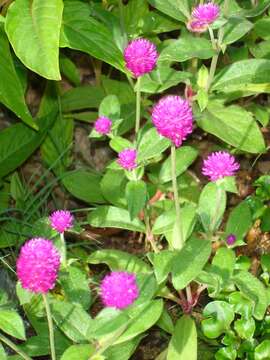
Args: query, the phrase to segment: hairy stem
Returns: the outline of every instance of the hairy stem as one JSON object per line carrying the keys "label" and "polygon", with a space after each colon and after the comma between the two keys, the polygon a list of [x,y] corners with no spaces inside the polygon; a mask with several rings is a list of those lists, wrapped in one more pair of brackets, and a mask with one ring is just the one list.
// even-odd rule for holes
{"label": "hairy stem", "polygon": [[141,92],[140,87],[141,83],[140,81],[141,79],[142,78],[138,77],[136,87],[137,85],[136,94],[136,117],[135,132],[136,136],[138,132],[140,127],[140,121],[141,113],[140,115],[141,105]]}
{"label": "hairy stem", "polygon": [[48,322],[49,332],[49,336],[51,352],[51,356],[52,360],[56,360],[56,356],[54,339],[54,335],[53,322],[50,307],[47,295],[46,294],[42,294],[46,312]]}
{"label": "hairy stem", "polygon": [[17,347],[17,345],[15,344],[10,340],[2,334],[0,334],[0,341],[4,343],[8,346],[24,359],[27,360],[33,360],[32,358],[27,355],[27,354]]}
{"label": "hairy stem", "polygon": [[64,233],[60,233],[61,244],[62,252],[61,250],[62,263],[65,268],[67,264],[66,255],[67,250],[66,249],[66,244],[64,236]]}

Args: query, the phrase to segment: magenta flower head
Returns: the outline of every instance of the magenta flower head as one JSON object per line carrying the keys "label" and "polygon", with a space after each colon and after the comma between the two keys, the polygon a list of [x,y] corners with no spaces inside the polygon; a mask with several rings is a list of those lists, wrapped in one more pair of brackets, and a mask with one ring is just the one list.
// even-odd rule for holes
{"label": "magenta flower head", "polygon": [[220,152],[215,152],[209,155],[208,157],[203,163],[202,174],[208,177],[209,177],[210,181],[214,182],[225,177],[226,176],[234,176],[240,166],[233,156],[226,152],[218,151]]}
{"label": "magenta flower head", "polygon": [[49,218],[51,227],[57,231],[59,233],[63,233],[74,225],[73,224],[74,218],[69,211],[63,210],[58,210],[54,212],[53,212]]}
{"label": "magenta flower head", "polygon": [[220,9],[218,5],[211,2],[209,2],[205,4],[201,4],[194,8],[193,13],[192,11],[192,16],[194,19],[199,21],[208,25],[212,24],[219,16],[220,12]]}
{"label": "magenta flower head", "polygon": [[236,239],[236,236],[233,234],[229,234],[231,235],[228,235],[226,239],[227,245],[231,246],[235,243]]}
{"label": "magenta flower head", "polygon": [[158,57],[158,53],[156,47],[153,43],[146,39],[140,38],[130,42],[124,51],[124,57],[126,64],[127,69],[129,69],[133,75],[137,78],[145,74],[151,72],[155,68],[157,61]]}
{"label": "magenta flower head", "polygon": [[41,238],[33,238],[25,243],[22,247],[17,261],[17,275],[23,288],[35,293],[46,293],[54,287],[57,277],[60,264],[60,256],[57,250],[51,241]]}
{"label": "magenta flower head", "polygon": [[137,299],[139,295],[139,291],[137,283],[135,274],[126,272],[112,272],[105,276],[101,283],[101,296],[103,304],[107,307],[113,307],[119,309],[123,309],[127,307],[133,303]]}
{"label": "magenta flower head", "polygon": [[118,159],[117,161],[120,166],[125,169],[129,171],[130,171],[136,168],[137,166],[137,161],[136,163],[137,157],[137,152],[136,150],[131,148],[129,148],[122,150],[118,155]]}
{"label": "magenta flower head", "polygon": [[208,27],[208,25],[204,22],[199,20],[189,19],[191,20],[187,23],[187,27],[189,31],[198,33],[202,33],[206,31]]}
{"label": "magenta flower head", "polygon": [[106,135],[110,133],[112,124],[112,121],[108,118],[104,116],[100,116],[95,122],[94,127],[97,132],[102,135]]}
{"label": "magenta flower head", "polygon": [[152,113],[152,120],[159,134],[169,139],[174,143],[176,147],[179,147],[186,138],[192,131],[193,127],[193,118],[192,109],[187,101],[178,96],[168,96],[161,99],[154,107]]}

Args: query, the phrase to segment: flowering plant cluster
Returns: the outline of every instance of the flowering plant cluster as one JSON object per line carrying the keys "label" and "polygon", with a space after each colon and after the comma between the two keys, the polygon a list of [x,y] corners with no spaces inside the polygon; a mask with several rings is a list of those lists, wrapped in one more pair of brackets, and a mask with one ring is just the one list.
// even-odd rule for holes
{"label": "flowering plant cluster", "polygon": [[52,0],[16,1],[3,1],[0,17],[1,67],[0,101],[3,106],[4,127],[0,134],[0,360],[121,360],[136,359],[177,360],[265,360],[270,359],[270,296],[270,255],[269,95],[270,73],[269,47],[270,1],[212,0],[89,0]]}

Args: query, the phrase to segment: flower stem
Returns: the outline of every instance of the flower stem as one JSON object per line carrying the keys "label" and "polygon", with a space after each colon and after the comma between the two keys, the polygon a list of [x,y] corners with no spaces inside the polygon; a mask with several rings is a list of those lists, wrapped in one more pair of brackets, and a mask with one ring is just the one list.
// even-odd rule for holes
{"label": "flower stem", "polygon": [[66,252],[67,252],[66,248],[66,244],[64,236],[64,233],[60,233],[61,244],[62,252],[61,250],[62,263],[65,268],[67,264],[66,257]]}
{"label": "flower stem", "polygon": [[222,197],[222,190],[221,186],[217,185],[217,190],[216,203],[215,212],[209,227],[209,230],[211,238],[212,238],[215,228],[218,218],[218,214],[220,210],[220,208]]}
{"label": "flower stem", "polygon": [[208,92],[210,88],[213,81],[217,65],[219,54],[218,52],[216,55],[214,55],[211,61],[211,64],[208,78],[206,87],[206,91]]}
{"label": "flower stem", "polygon": [[18,348],[16,344],[15,344],[10,340],[2,334],[0,334],[0,340],[8,346],[18,354],[24,359],[27,360],[34,360],[30,357],[20,349]]}
{"label": "flower stem", "polygon": [[171,146],[171,167],[172,181],[174,196],[176,215],[176,230],[177,242],[176,240],[177,246],[176,245],[175,248],[180,249],[182,248],[183,240],[182,230],[180,209],[179,198],[177,182],[176,171],[176,151],[175,146],[173,143]]}
{"label": "flower stem", "polygon": [[138,132],[140,127],[140,121],[141,113],[140,115],[141,105],[141,89],[140,91],[141,83],[141,77],[138,77],[136,87],[137,87],[136,92],[136,117],[135,132],[136,136]]}
{"label": "flower stem", "polygon": [[53,324],[50,307],[47,295],[46,294],[42,294],[44,302],[46,312],[47,316],[49,331],[49,335],[51,352],[51,356],[52,360],[56,360],[55,346],[54,341],[54,333]]}

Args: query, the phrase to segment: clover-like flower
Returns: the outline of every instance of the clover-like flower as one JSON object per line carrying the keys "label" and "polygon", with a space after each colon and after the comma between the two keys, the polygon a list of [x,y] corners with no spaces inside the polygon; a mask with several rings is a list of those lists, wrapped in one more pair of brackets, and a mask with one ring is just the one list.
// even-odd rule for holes
{"label": "clover-like flower", "polygon": [[208,3],[197,5],[199,6],[195,7],[192,13],[192,18],[201,22],[209,25],[213,23],[219,16],[220,12],[220,9],[218,5],[213,3],[214,2],[208,2]]}
{"label": "clover-like flower", "polygon": [[136,149],[128,148],[123,150],[118,154],[118,159],[117,161],[120,166],[125,169],[129,171],[130,171],[136,168],[137,166],[137,161],[136,163],[137,157],[137,153]]}
{"label": "clover-like flower", "polygon": [[104,116],[100,116],[95,122],[94,127],[97,132],[102,135],[106,135],[110,133],[112,124],[112,121],[108,118]]}
{"label": "clover-like flower", "polygon": [[218,151],[220,152],[215,152],[209,155],[208,157],[203,163],[202,173],[210,179],[210,181],[214,182],[225,177],[226,176],[234,176],[240,166],[239,164],[232,155],[227,152],[223,151]]}
{"label": "clover-like flower", "polygon": [[53,212],[49,218],[50,223],[51,227],[57,231],[59,233],[63,233],[74,225],[73,224],[74,218],[70,212],[65,210],[58,210],[54,212]]}
{"label": "clover-like flower", "polygon": [[141,38],[131,41],[127,46],[124,51],[124,57],[127,69],[129,69],[133,75],[133,76],[137,78],[145,74],[151,72],[155,68],[157,61],[158,57],[158,53],[156,47],[153,43],[148,40]]}
{"label": "clover-like flower", "polygon": [[230,246],[232,246],[236,241],[236,236],[233,234],[229,234],[226,239],[226,243]]}
{"label": "clover-like flower", "polygon": [[183,99],[179,96],[170,96],[163,97],[154,107],[152,113],[152,121],[157,130],[159,134],[171,140],[175,145],[177,147],[181,146],[182,143],[193,130],[193,118],[192,109],[188,101]]}
{"label": "clover-like flower", "polygon": [[124,272],[112,272],[105,276],[101,283],[101,287],[100,288],[101,292],[101,296],[103,304],[107,307],[113,307],[119,309],[123,309],[127,307],[133,303],[137,299],[139,295],[139,291],[138,286],[136,280],[136,275],[132,273]]}
{"label": "clover-like flower", "polygon": [[22,247],[17,261],[17,275],[23,288],[35,293],[46,293],[54,287],[56,282],[60,265],[60,256],[57,249],[50,240],[39,238],[33,238],[25,243]]}

